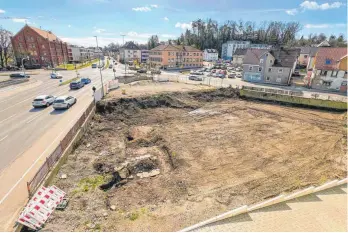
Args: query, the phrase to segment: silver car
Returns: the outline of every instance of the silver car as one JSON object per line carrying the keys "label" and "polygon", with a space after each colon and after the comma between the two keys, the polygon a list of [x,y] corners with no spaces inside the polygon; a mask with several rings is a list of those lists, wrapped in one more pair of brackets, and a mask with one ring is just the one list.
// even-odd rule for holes
{"label": "silver car", "polygon": [[34,108],[39,107],[47,107],[54,103],[55,97],[51,95],[40,95],[42,96],[38,96],[33,100],[32,105]]}
{"label": "silver car", "polygon": [[75,97],[71,96],[59,96],[61,97],[57,97],[53,103],[53,108],[56,109],[68,109],[77,102],[77,99]]}
{"label": "silver car", "polygon": [[61,79],[64,77],[59,73],[51,73],[51,79]]}

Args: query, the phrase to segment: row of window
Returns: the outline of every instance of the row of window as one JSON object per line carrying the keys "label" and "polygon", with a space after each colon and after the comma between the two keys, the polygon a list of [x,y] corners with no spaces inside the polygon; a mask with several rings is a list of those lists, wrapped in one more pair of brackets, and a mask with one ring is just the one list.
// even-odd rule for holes
{"label": "row of window", "polygon": [[[278,68],[278,73],[283,73],[283,68]],[[268,68],[268,71],[269,73],[273,71],[273,69],[277,69],[275,68]],[[253,66],[249,66],[249,71],[252,71],[253,70]],[[261,72],[262,72],[262,67],[258,67],[258,71]]]}
{"label": "row of window", "polygon": [[181,62],[203,62],[203,59],[197,58],[187,58],[179,59],[171,58],[167,60],[169,61],[167,62],[178,62],[176,61]]}
{"label": "row of window", "polygon": [[152,61],[162,62],[162,58],[154,57],[149,57],[149,60]]}

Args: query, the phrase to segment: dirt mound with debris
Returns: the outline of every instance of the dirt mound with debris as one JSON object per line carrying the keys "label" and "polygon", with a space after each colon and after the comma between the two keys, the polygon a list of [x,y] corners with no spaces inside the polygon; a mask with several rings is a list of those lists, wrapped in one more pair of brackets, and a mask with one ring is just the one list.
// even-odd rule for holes
{"label": "dirt mound with debris", "polygon": [[66,191],[71,199],[67,208],[63,212],[55,211],[43,230],[62,231],[176,231],[236,207],[252,204],[275,196],[284,192],[289,192],[313,185],[318,185],[333,179],[346,177],[347,155],[346,114],[289,107],[242,100],[238,98],[238,91],[229,88],[210,91],[162,94],[146,97],[115,99],[98,103],[97,112],[78,148],[68,158],[67,163],[63,165],[60,172],[67,175],[67,179],[55,178],[54,184]]}

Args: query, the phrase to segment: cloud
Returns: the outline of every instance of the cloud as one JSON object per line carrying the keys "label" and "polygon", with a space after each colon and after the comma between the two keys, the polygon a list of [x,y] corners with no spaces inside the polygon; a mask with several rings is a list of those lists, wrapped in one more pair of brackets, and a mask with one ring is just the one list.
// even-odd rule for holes
{"label": "cloud", "polygon": [[71,28],[71,25],[68,25],[69,28]]}
{"label": "cloud", "polygon": [[308,29],[323,29],[327,28],[340,27],[346,27],[347,25],[343,23],[339,23],[341,24],[305,24],[304,27]]}
{"label": "cloud", "polygon": [[177,38],[177,36],[176,35],[168,34],[161,34],[160,37],[163,38]]}
{"label": "cloud", "polygon": [[166,21],[169,21],[169,18],[167,17],[162,18]]}
{"label": "cloud", "polygon": [[94,29],[94,32],[99,33],[103,33],[107,30],[100,28],[98,28],[94,27],[95,31]]}
{"label": "cloud", "polygon": [[158,5],[154,4],[149,6],[151,6],[151,8],[158,8]]}
{"label": "cloud", "polygon": [[129,31],[131,32],[126,33],[127,37],[134,38],[147,38],[152,37],[150,36],[154,34],[149,33],[138,33],[133,31]]}
{"label": "cloud", "polygon": [[[64,42],[68,42],[70,44],[87,47],[95,47],[96,45],[96,41],[95,37],[60,37]],[[114,43],[123,44],[122,37],[119,36],[111,37],[98,36],[98,43],[100,47],[102,47],[106,46],[111,43]],[[147,43],[147,39],[139,39],[127,37],[125,37],[125,41],[133,41],[138,43],[145,44]]]}
{"label": "cloud", "polygon": [[299,12],[298,11],[295,7],[294,9],[290,9],[285,11],[288,15],[295,15]]}
{"label": "cloud", "polygon": [[325,10],[339,8],[344,5],[343,3],[339,2],[328,3],[318,4],[317,2],[313,1],[305,1],[299,5],[304,10]]}
{"label": "cloud", "polygon": [[151,11],[151,8],[149,7],[135,7],[137,8],[132,8],[133,12],[134,11],[146,12]]}
{"label": "cloud", "polygon": [[183,23],[177,22],[175,25],[176,28],[187,29],[191,29],[192,27],[192,22],[188,23]]}
{"label": "cloud", "polygon": [[28,19],[26,18],[12,18],[12,21],[16,23],[28,23]]}
{"label": "cloud", "polygon": [[5,10],[0,9],[0,14],[4,14],[5,12]]}

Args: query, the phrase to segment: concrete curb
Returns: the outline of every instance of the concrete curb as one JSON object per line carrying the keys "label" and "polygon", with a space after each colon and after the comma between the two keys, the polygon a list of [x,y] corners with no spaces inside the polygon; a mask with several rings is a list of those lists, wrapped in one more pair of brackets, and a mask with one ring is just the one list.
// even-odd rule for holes
{"label": "concrete curb", "polygon": [[293,199],[318,192],[324,190],[342,185],[348,183],[348,178],[345,178],[341,180],[335,180],[327,182],[324,184],[317,187],[311,186],[303,190],[298,191],[294,193],[286,194],[288,195],[282,194],[274,198],[267,200],[263,202],[252,205],[249,207],[246,205],[232,210],[217,216],[204,221],[186,228],[179,231],[182,232],[186,232],[194,230],[198,228],[206,225],[212,223],[231,217],[244,213],[251,212],[255,210],[259,209],[275,204],[288,201]]}

